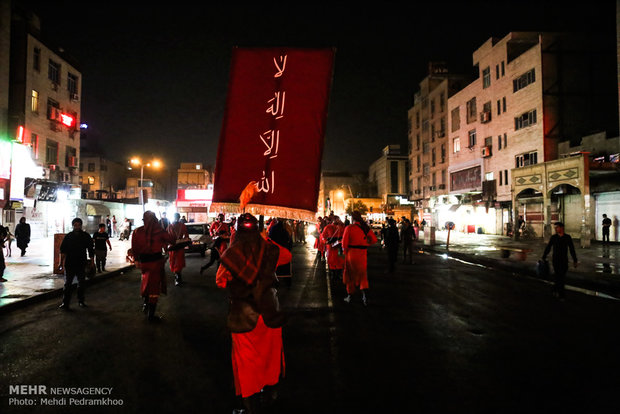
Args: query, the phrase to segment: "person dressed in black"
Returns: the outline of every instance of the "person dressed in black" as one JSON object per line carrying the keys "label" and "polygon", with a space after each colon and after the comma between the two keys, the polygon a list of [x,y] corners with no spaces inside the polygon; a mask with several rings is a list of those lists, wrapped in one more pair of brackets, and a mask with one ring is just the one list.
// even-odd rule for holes
{"label": "person dressed in black", "polygon": [[170,224],[170,223],[166,216],[166,212],[164,212],[160,215],[162,216],[159,222],[163,229],[167,231],[168,227]]}
{"label": "person dressed in black", "polygon": [[609,243],[610,241],[610,228],[612,224],[612,222],[610,218],[608,218],[606,214],[603,214],[602,228],[603,242],[605,243]]}
{"label": "person dressed in black", "polygon": [[9,237],[9,232],[7,227],[3,227],[0,223],[0,282],[8,281],[4,277],[4,271],[6,267],[5,263],[4,254],[4,247]]}
{"label": "person dressed in black", "polygon": [[92,265],[94,258],[94,251],[92,238],[88,233],[82,230],[82,221],[79,217],[72,220],[73,231],[67,234],[64,238],[60,246],[61,260],[60,269],[65,271],[64,297],[60,309],[69,310],[74,278],[77,277],[78,281],[77,293],[79,305],[86,308],[85,299],[85,269],[87,262],[87,251]]}
{"label": "person dressed in black", "polygon": [[396,221],[391,217],[388,221],[388,225],[385,229],[384,234],[384,241],[387,252],[388,258],[388,269],[389,273],[394,273],[397,260],[399,244],[399,235],[398,230],[396,226]]}
{"label": "person dressed in black", "polygon": [[30,225],[26,222],[26,218],[22,217],[19,222],[15,228],[15,236],[17,241],[17,245],[21,252],[21,257],[25,256],[26,250],[30,241],[31,231]]}
{"label": "person dressed in black", "polygon": [[564,223],[558,222],[554,224],[556,233],[550,239],[543,253],[542,260],[545,261],[547,256],[551,250],[553,250],[552,261],[554,272],[554,295],[561,299],[565,299],[565,279],[568,268],[568,252],[572,256],[574,267],[577,267],[578,261],[571,236],[564,232]]}
{"label": "person dressed in black", "polygon": [[412,256],[413,242],[415,235],[413,227],[410,221],[405,218],[403,224],[401,231],[401,240],[403,244],[403,263],[407,263],[407,256],[409,256],[408,263],[412,265]]}
{"label": "person dressed in black", "polygon": [[[285,226],[284,220],[278,217],[268,230],[268,236],[270,240],[283,247],[290,252],[292,251],[293,244],[291,235]],[[276,276],[286,279],[286,283],[290,285],[291,281],[292,271],[291,262],[281,265],[276,268]]]}
{"label": "person dressed in black", "polygon": [[92,237],[94,241],[95,256],[95,260],[97,272],[106,272],[105,268],[107,255],[108,246],[111,252],[112,248],[109,235],[105,230],[105,225],[101,223],[97,232],[94,233]]}

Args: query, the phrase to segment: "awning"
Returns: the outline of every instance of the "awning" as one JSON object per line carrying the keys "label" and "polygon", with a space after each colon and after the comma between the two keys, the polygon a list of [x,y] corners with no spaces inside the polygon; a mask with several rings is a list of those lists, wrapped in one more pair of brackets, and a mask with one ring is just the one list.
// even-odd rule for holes
{"label": "awning", "polygon": [[87,216],[105,216],[110,214],[110,213],[109,209],[105,206],[101,204],[90,204],[90,203],[86,205],[86,212]]}

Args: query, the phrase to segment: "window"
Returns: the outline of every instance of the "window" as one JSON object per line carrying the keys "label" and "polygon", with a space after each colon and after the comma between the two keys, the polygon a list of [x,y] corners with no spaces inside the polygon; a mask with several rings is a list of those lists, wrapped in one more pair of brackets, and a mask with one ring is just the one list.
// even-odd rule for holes
{"label": "window", "polygon": [[420,113],[418,112],[416,112],[416,128],[419,129],[420,127]]}
{"label": "window", "polygon": [[499,185],[502,186],[503,184],[503,173],[504,172],[500,171],[499,176]]}
{"label": "window", "polygon": [[58,120],[58,113],[60,108],[59,103],[52,99],[48,98],[47,107],[47,119],[52,120]]}
{"label": "window", "polygon": [[419,154],[417,157],[417,172],[420,172],[421,168],[421,158]]}
{"label": "window", "polygon": [[516,92],[535,82],[535,71],[536,70],[532,69],[527,72],[519,77],[513,80],[513,92]]}
{"label": "window", "polygon": [[460,129],[460,114],[459,107],[455,108],[451,111],[451,132],[453,132],[459,129]]}
{"label": "window", "polygon": [[473,148],[476,144],[476,129],[469,131],[468,136],[468,148]]}
{"label": "window", "polygon": [[507,185],[508,185],[508,170],[504,170],[504,184]]}
{"label": "window", "polygon": [[453,152],[456,153],[460,152],[460,138],[454,138],[453,141]]}
{"label": "window", "polygon": [[390,164],[390,187],[392,193],[398,193],[399,191],[399,187],[398,166],[398,162],[394,161],[393,160]]}
{"label": "window", "polygon": [[35,113],[38,113],[39,111],[39,95],[38,91],[34,90],[32,90],[31,105],[31,111]]}
{"label": "window", "polygon": [[505,132],[503,135],[503,142],[504,140],[503,147],[506,148],[507,146],[507,135]]}
{"label": "window", "polygon": [[501,76],[504,76],[505,74],[505,65],[503,60],[501,63]]}
{"label": "window", "polygon": [[90,185],[94,185],[95,183],[95,177],[91,176],[88,176],[88,184]]}
{"label": "window", "polygon": [[494,177],[494,173],[492,172],[487,172],[489,173],[485,173],[485,180],[487,181],[491,181],[495,178],[492,177]]}
{"label": "window", "polygon": [[97,170],[96,169],[95,163],[88,163],[88,170],[89,172],[93,172]]}
{"label": "window", "polygon": [[423,174],[424,176],[428,176],[430,172],[430,165],[428,163],[424,163],[426,164],[423,164]]}
{"label": "window", "polygon": [[532,111],[527,112],[518,117],[515,118],[515,131],[532,125],[536,123],[536,110],[532,110]]}
{"label": "window", "polygon": [[435,111],[435,103],[434,99],[431,99],[430,102],[430,111],[431,117],[434,117]]}
{"label": "window", "polygon": [[499,79],[500,75],[500,72],[499,65],[496,65],[496,79]]}
{"label": "window", "polygon": [[445,163],[446,159],[446,148],[445,144],[442,144],[441,147],[441,163]]}
{"label": "window", "polygon": [[446,170],[442,170],[441,172],[441,176],[442,184],[446,185]]}
{"label": "window", "polygon": [[423,154],[427,154],[429,152],[430,144],[428,142],[424,142],[426,143],[423,143]]}
{"label": "window", "polygon": [[445,108],[445,97],[444,92],[441,92],[439,96],[439,108],[440,112],[444,112]]}
{"label": "window", "polygon": [[60,64],[57,63],[50,59],[49,61],[48,70],[48,79],[52,81],[55,84],[59,85],[60,83]]}
{"label": "window", "polygon": [[37,134],[33,133],[31,135],[31,142],[33,158],[35,159],[39,159],[39,153],[38,155],[39,149],[39,138]]}
{"label": "window", "polygon": [[428,120],[424,120],[422,124],[422,131],[425,132],[429,130],[429,122]]}
{"label": "window", "polygon": [[421,142],[420,138],[420,134],[416,134],[416,149],[419,150],[420,150],[420,142]]}
{"label": "window", "polygon": [[79,171],[82,172],[83,172],[83,163],[79,163]]}
{"label": "window", "polygon": [[35,47],[33,53],[33,69],[38,72],[40,72],[40,63],[41,53],[41,49]]}
{"label": "window", "polygon": [[474,97],[466,103],[467,111],[467,122],[468,124],[477,120],[476,98]]}
{"label": "window", "polygon": [[503,97],[502,100],[502,112],[506,112],[506,97]]}
{"label": "window", "polygon": [[77,155],[76,148],[68,146],[66,146],[65,161],[65,167],[75,167],[76,165],[76,161]]}
{"label": "window", "polygon": [[490,147],[492,146],[492,137],[486,137],[485,140],[485,146]]}
{"label": "window", "polygon": [[432,178],[431,182],[433,187],[435,188],[436,186],[436,172],[433,172],[432,174]]}
{"label": "window", "polygon": [[440,129],[438,133],[438,136],[441,138],[445,136],[446,127],[445,124],[445,119],[443,116],[440,120]]}
{"label": "window", "polygon": [[531,152],[518,155],[515,158],[515,162],[516,168],[524,167],[527,166],[537,164],[537,153],[538,152],[535,151]]}
{"label": "window", "polygon": [[497,100],[497,115],[499,116],[501,113],[501,104],[500,100]]}
{"label": "window", "polygon": [[431,142],[434,142],[435,140],[436,132],[435,125],[433,122],[431,125]]}
{"label": "window", "polygon": [[483,69],[482,73],[483,83],[483,88],[486,88],[490,86],[491,84],[491,79],[490,68],[488,67],[484,69]]}
{"label": "window", "polygon": [[58,142],[48,139],[46,141],[46,163],[50,165],[58,165],[58,153],[59,147]]}
{"label": "window", "polygon": [[68,73],[67,78],[67,89],[69,93],[72,98],[78,94],[78,78],[77,76],[70,73]]}
{"label": "window", "polygon": [[431,158],[431,165],[434,167],[436,164],[436,149],[434,148],[432,149]]}
{"label": "window", "polygon": [[501,150],[502,148],[502,137],[500,134],[498,137],[498,150]]}

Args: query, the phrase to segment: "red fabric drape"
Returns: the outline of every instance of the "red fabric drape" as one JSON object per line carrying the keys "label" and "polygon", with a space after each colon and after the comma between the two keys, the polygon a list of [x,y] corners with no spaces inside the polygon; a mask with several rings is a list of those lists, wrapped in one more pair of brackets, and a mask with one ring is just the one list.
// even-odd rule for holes
{"label": "red fabric drape", "polygon": [[233,53],[227,104],[219,144],[214,179],[213,211],[230,212],[239,212],[239,197],[248,184],[253,181],[257,182],[258,191],[245,208],[246,212],[263,215],[312,220],[316,212],[329,92],[331,84],[334,49],[262,48],[234,48]]}

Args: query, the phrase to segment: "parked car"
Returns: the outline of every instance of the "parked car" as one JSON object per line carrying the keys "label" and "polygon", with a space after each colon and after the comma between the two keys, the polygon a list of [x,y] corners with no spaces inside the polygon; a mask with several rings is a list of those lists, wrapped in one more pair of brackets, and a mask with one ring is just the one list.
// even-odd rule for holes
{"label": "parked car", "polygon": [[209,233],[209,225],[206,223],[186,223],[186,225],[190,238],[192,241],[191,245],[185,247],[186,253],[200,253],[202,257],[204,257],[207,249],[211,247],[213,241]]}

